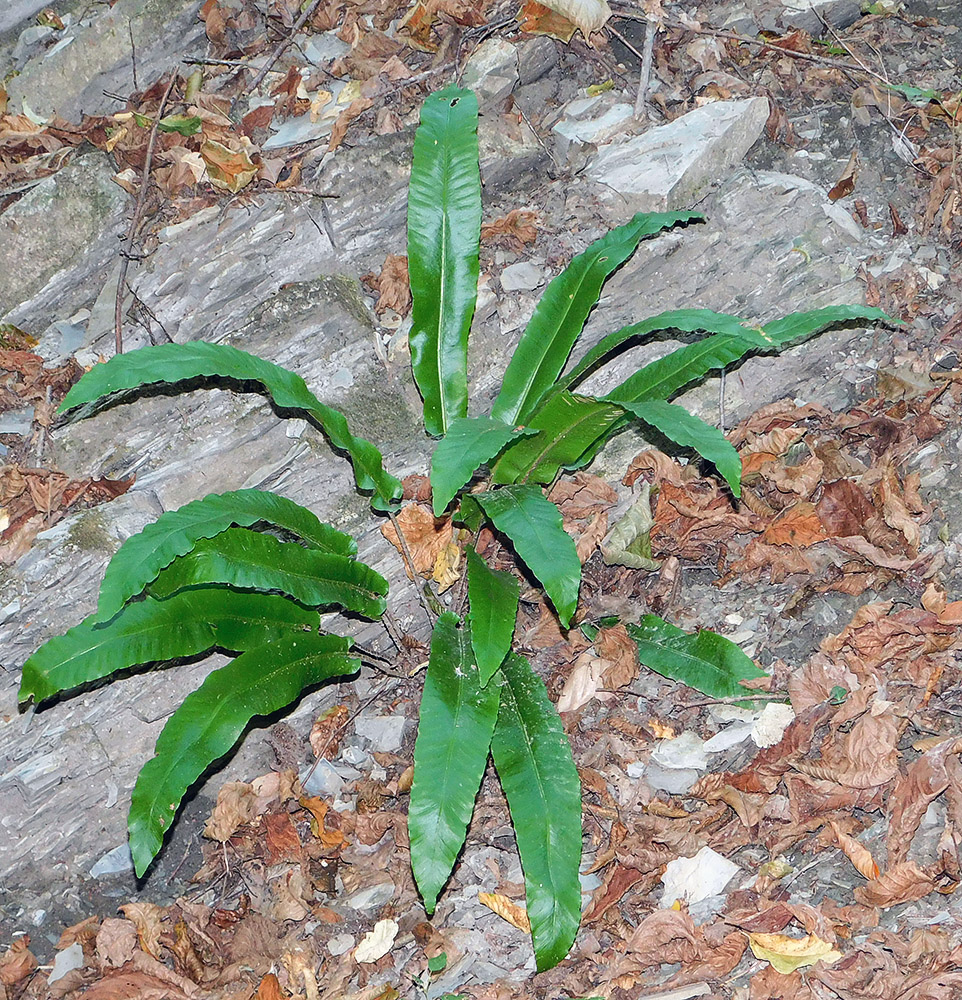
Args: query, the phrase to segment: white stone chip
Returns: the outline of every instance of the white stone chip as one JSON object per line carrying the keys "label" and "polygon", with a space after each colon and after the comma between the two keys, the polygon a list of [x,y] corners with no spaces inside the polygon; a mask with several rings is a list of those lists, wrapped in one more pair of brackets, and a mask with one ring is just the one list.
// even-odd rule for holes
{"label": "white stone chip", "polygon": [[69,972],[83,967],[84,963],[83,949],[80,942],[76,942],[56,953],[51,971],[48,980],[48,986],[61,979]]}
{"label": "white stone chip", "polygon": [[669,908],[678,900],[683,900],[690,905],[721,893],[734,875],[740,870],[738,866],[708,847],[704,847],[694,857],[677,859],[668,863],[661,879],[664,886],[661,902],[661,908]]}
{"label": "white stone chip", "polygon": [[769,703],[762,711],[752,728],[751,737],[758,747],[764,748],[775,745],[781,740],[785,730],[795,717],[795,713],[789,705],[777,703]]}

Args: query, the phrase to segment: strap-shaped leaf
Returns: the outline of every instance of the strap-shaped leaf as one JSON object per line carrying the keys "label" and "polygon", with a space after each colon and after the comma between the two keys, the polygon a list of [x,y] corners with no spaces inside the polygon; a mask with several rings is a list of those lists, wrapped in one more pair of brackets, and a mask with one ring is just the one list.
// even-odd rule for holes
{"label": "strap-shaped leaf", "polygon": [[808,338],[830,327],[846,321],[859,320],[884,322],[893,325],[903,325],[901,320],[891,317],[882,310],[874,307],[850,304],[829,306],[805,312],[798,312],[768,323],[761,328],[765,338],[779,347]]}
{"label": "strap-shaped leaf", "polygon": [[581,576],[581,567],[573,539],[565,532],[558,508],[544,497],[539,487],[530,485],[515,485],[473,495],[497,529],[509,538],[516,552],[540,583],[554,607],[563,626],[567,628],[576,609]]}
{"label": "strap-shaped leaf", "polygon": [[391,508],[402,493],[401,483],[383,469],[381,452],[370,442],[351,433],[344,415],[315,398],[301,377],[284,368],[229,346],[196,341],[184,344],[167,344],[143,348],[111,358],[107,363],[96,365],[71,388],[60,407],[60,412],[99,400],[113,393],[155,383],[176,383],[201,377],[216,377],[238,383],[253,382],[261,385],[279,408],[301,411],[316,420],[333,446],[349,455],[354,467],[355,480],[360,489],[373,491],[372,506],[380,511]]}
{"label": "strap-shaped leaf", "polygon": [[547,398],[530,419],[528,428],[537,430],[537,434],[514,443],[507,448],[492,469],[492,480],[496,483],[536,482],[551,483],[561,469],[577,464],[585,450],[601,435],[608,431],[624,414],[623,409],[608,402],[567,392],[560,392]]}
{"label": "strap-shaped leaf", "polygon": [[607,278],[631,256],[641,240],[680,222],[701,217],[695,212],[671,212],[667,213],[639,213],[629,222],[612,230],[571,261],[567,268],[551,281],[536,308],[507,367],[501,389],[492,409],[492,416],[509,424],[525,422],[541,398],[553,385],[562,371]]}
{"label": "strap-shaped leaf", "polygon": [[640,402],[625,402],[621,405],[635,416],[649,424],[671,440],[684,447],[691,447],[701,456],[712,463],[728,483],[735,497],[740,497],[742,466],[738,453],[717,427],[711,426],[678,405],[658,400]]}
{"label": "strap-shaped leaf", "polygon": [[685,332],[727,333],[747,339],[757,335],[746,327],[746,321],[734,315],[719,313],[706,309],[682,309],[668,311],[622,328],[606,336],[580,360],[578,364],[557,383],[554,391],[575,386],[589,373],[622,347],[632,342],[638,343],[651,334],[674,330]]}
{"label": "strap-shaped leaf", "polygon": [[473,655],[469,627],[459,629],[457,616],[447,611],[436,622],[432,639],[428,669],[423,689],[408,818],[412,868],[428,914],[433,913],[438,896],[449,877],[462,846],[488,756],[490,743],[498,713],[500,684],[492,683],[483,689]]}
{"label": "strap-shaped leaf", "polygon": [[482,558],[470,547],[467,552],[468,591],[472,646],[480,674],[480,684],[485,687],[501,665],[511,646],[519,602],[520,584],[512,574],[490,569]]}
{"label": "strap-shaped leaf", "polygon": [[383,615],[388,584],[382,576],[364,563],[348,557],[305,548],[296,543],[282,542],[272,536],[243,528],[229,528],[212,538],[199,540],[190,552],[177,558],[161,572],[151,587],[151,594],[162,598],[184,588],[202,584],[225,584],[239,588],[266,591],[278,591],[309,607],[337,606],[373,619]]}
{"label": "strap-shaped leaf", "polygon": [[457,418],[450,423],[445,437],[438,443],[431,461],[431,482],[435,516],[441,516],[450,502],[478,468],[492,459],[511,441],[536,431],[523,428],[512,428],[500,421],[488,416]]}
{"label": "strap-shaped leaf", "polygon": [[477,132],[478,101],[473,93],[452,85],[425,98],[415,139],[408,199],[408,267],[413,304],[410,343],[413,372],[424,401],[424,425],[431,435],[443,435],[453,419],[467,415],[467,341],[475,307],[479,272],[478,253],[481,219],[481,203]]}
{"label": "strap-shaped leaf", "polygon": [[655,615],[649,614],[642,617],[638,625],[629,624],[626,628],[638,647],[640,662],[663,676],[680,681],[712,698],[729,698],[746,694],[746,689],[738,683],[743,679],[753,679],[766,676],[737,645],[719,634],[706,630],[688,633]]}
{"label": "strap-shaped leaf", "polygon": [[318,627],[319,615],[279,596],[241,593],[220,587],[206,587],[183,592],[163,601],[150,597],[129,605],[108,622],[98,623],[93,615],[62,635],[49,639],[24,663],[19,699],[23,701],[31,697],[38,703],[58,693],[109,675],[124,668],[202,653],[214,648],[241,651],[287,631]]}
{"label": "strap-shaped leaf", "polygon": [[127,600],[138,594],[175,558],[188,552],[199,538],[210,538],[234,524],[244,526],[265,522],[297,534],[313,549],[349,557],[356,555],[356,544],[351,537],[322,522],[309,510],[282,496],[262,490],[241,490],[220,494],[212,494],[165,513],[123,543],[108,564],[101,587],[96,620],[104,621],[113,616]]}
{"label": "strap-shaped leaf", "polygon": [[512,654],[504,662],[500,712],[492,741],[492,755],[509,807],[525,878],[527,906],[538,972],[553,967],[565,957],[575,938],[580,920],[581,891],[579,873],[582,848],[581,789],[570,746],[560,719],[543,684],[523,657]]}
{"label": "strap-shaped leaf", "polygon": [[200,687],[189,695],[169,719],[157,740],[154,757],[142,768],[133,791],[128,823],[131,851],[137,876],[142,876],[161,846],[185,792],[211,763],[219,759],[233,747],[253,717],[271,714],[291,704],[307,688],[335,676],[357,672],[360,666],[359,658],[349,655],[350,640],[339,636],[303,633],[284,637],[248,650],[225,666],[210,673]]}

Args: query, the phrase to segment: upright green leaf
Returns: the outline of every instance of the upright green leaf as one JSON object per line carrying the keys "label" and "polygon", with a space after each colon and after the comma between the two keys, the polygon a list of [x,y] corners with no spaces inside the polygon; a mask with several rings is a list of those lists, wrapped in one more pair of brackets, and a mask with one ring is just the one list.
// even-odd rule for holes
{"label": "upright green leaf", "polygon": [[94,614],[64,634],[47,640],[24,664],[19,697],[20,702],[32,697],[38,703],[61,691],[66,691],[129,667],[203,653],[216,648],[241,651],[289,631],[317,628],[320,616],[280,596],[241,593],[220,587],[206,587],[183,592],[163,601],[150,597],[129,605],[108,622],[98,622]]}
{"label": "upright green leaf", "polygon": [[779,347],[808,338],[832,326],[852,320],[877,321],[895,325],[902,325],[902,321],[887,314],[882,310],[874,307],[850,304],[829,306],[809,311],[792,313],[785,317],[765,324],[761,329],[766,338]]}
{"label": "upright green leaf", "polygon": [[513,429],[500,421],[487,416],[457,418],[450,423],[446,434],[438,444],[431,460],[431,483],[435,516],[440,516],[457,493],[469,480],[475,471],[493,458],[510,442],[535,431],[523,428]]}
{"label": "upright green leaf", "polygon": [[503,453],[492,469],[492,480],[496,483],[538,482],[551,483],[561,469],[575,465],[588,447],[624,415],[624,409],[608,402],[566,392],[550,395],[538,408],[527,424],[529,430],[535,430],[537,434],[512,443]]}
{"label": "upright green leaf", "polygon": [[272,536],[242,528],[229,528],[209,539],[200,539],[189,553],[178,557],[160,573],[150,590],[154,597],[164,597],[184,588],[204,584],[225,584],[239,588],[267,591],[278,591],[309,607],[337,606],[373,619],[383,615],[388,584],[382,576],[364,563],[348,557],[305,548],[296,543],[282,542]]}
{"label": "upright green leaf", "polygon": [[369,441],[352,435],[344,415],[319,401],[310,391],[301,377],[281,367],[230,346],[195,341],[184,344],[168,344],[141,348],[127,354],[116,355],[105,363],[96,365],[71,388],[60,407],[60,412],[97,401],[113,393],[157,383],[173,384],[203,377],[215,377],[242,384],[251,382],[260,384],[279,408],[300,411],[316,420],[333,446],[349,455],[353,464],[356,483],[360,489],[373,491],[372,506],[379,510],[392,508],[403,492],[400,482],[383,469],[381,452]]}
{"label": "upright green leaf", "polygon": [[488,756],[492,734],[498,714],[500,684],[493,683],[483,688],[472,651],[470,628],[459,629],[457,616],[447,611],[436,622],[432,639],[429,664],[423,689],[408,818],[412,868],[428,914],[433,913],[438,896],[449,877],[462,846]]}
{"label": "upright green leaf", "polygon": [[655,615],[649,614],[642,617],[638,625],[629,624],[626,628],[638,647],[640,662],[663,676],[680,681],[712,698],[730,698],[746,694],[746,689],[738,682],[766,676],[735,643],[712,631],[700,630],[696,633],[688,633]]}
{"label": "upright green leaf", "polygon": [[562,371],[607,278],[630,257],[642,239],[680,222],[701,217],[691,212],[639,213],[629,222],[612,230],[571,261],[567,268],[551,281],[526,328],[506,370],[502,387],[492,409],[492,416],[509,424],[524,423],[545,392],[549,390]]}
{"label": "upright green leaf", "polygon": [[137,875],[141,877],[162,845],[164,834],[171,824],[184,794],[209,765],[231,750],[253,717],[269,715],[291,704],[305,689],[336,676],[353,673],[360,668],[359,658],[349,655],[350,640],[339,636],[302,633],[283,637],[249,649],[223,667],[210,673],[199,688],[189,695],[169,719],[157,740],[154,757],[142,768],[133,791],[128,823],[131,850]]}
{"label": "upright green leaf", "polygon": [[478,253],[481,219],[481,204],[477,133],[477,99],[472,92],[452,86],[428,96],[421,109],[420,125],[416,133],[408,200],[408,266],[413,305],[410,344],[413,372],[424,401],[425,428],[431,435],[444,435],[453,419],[467,415],[467,387],[466,368],[468,335],[475,308],[479,272]]}
{"label": "upright green leaf", "polygon": [[691,447],[701,456],[714,464],[718,471],[728,483],[735,497],[740,497],[741,487],[742,464],[737,452],[719,429],[707,424],[678,405],[658,400],[639,402],[625,402],[621,405],[635,416],[649,424],[671,440],[684,447]]}
{"label": "upright green leaf", "polygon": [[313,549],[349,557],[356,555],[356,543],[347,535],[322,522],[309,510],[282,496],[266,491],[249,489],[210,495],[165,513],[123,543],[108,564],[101,587],[96,619],[103,622],[113,616],[127,600],[138,594],[176,557],[189,551],[198,539],[212,537],[233,524],[244,526],[265,522],[297,534]]}
{"label": "upright green leaf", "polygon": [[525,879],[527,906],[538,972],[552,967],[565,958],[574,940],[581,916],[581,889],[579,875],[582,845],[581,802],[580,783],[564,728],[544,686],[523,657],[510,654],[502,668],[503,680],[500,709],[491,747],[493,758],[510,810]]}
{"label": "upright green leaf", "polygon": [[581,575],[581,568],[574,541],[564,530],[559,509],[544,497],[539,486],[516,485],[473,495],[473,499],[480,504],[497,529],[509,538],[514,549],[543,587],[555,609],[563,626],[567,628],[576,609]]}
{"label": "upright green leaf", "polygon": [[485,686],[501,665],[511,646],[519,603],[520,586],[516,578],[510,573],[490,569],[485,562],[474,550],[469,548],[467,554],[468,590],[472,644],[480,675],[480,684]]}

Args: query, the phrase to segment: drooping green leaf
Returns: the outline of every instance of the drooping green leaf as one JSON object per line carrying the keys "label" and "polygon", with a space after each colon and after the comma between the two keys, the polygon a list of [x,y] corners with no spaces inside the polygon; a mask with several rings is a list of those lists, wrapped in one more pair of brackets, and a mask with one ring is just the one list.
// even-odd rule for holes
{"label": "drooping green leaf", "polygon": [[485,562],[474,550],[469,548],[467,552],[468,594],[470,610],[471,636],[475,658],[480,674],[480,684],[485,687],[498,669],[510,649],[518,610],[520,586],[516,578],[509,573],[490,569]]}
{"label": "drooping green leaf", "polygon": [[479,271],[478,254],[481,219],[481,204],[477,133],[477,99],[472,92],[452,85],[425,98],[415,139],[408,202],[408,267],[413,304],[410,343],[413,373],[424,401],[424,422],[429,435],[444,435],[453,419],[467,415],[467,385],[466,368],[468,335],[475,308]]}
{"label": "drooping green leaf", "polygon": [[770,340],[778,347],[783,347],[791,343],[806,339],[834,325],[855,320],[884,322],[893,325],[903,325],[901,321],[888,315],[882,310],[874,307],[848,304],[823,307],[815,310],[793,313],[780,319],[767,323],[761,328],[765,338]]}
{"label": "drooping green leaf", "polygon": [[567,628],[576,609],[581,575],[581,567],[574,541],[564,530],[559,509],[544,497],[539,487],[530,485],[515,485],[473,495],[498,530],[507,536],[515,550],[542,586],[555,609],[563,626]]}
{"label": "drooping green leaf", "polygon": [[492,409],[492,416],[509,424],[525,423],[542,397],[553,385],[562,371],[607,278],[630,257],[642,239],[684,221],[701,217],[695,212],[671,212],[667,213],[639,213],[629,222],[612,230],[571,261],[567,268],[551,281],[536,308],[507,367],[501,389]]}
{"label": "drooping green leaf", "polygon": [[680,681],[712,698],[729,698],[746,694],[746,689],[739,684],[741,679],[749,680],[766,676],[737,645],[719,634],[706,630],[688,633],[655,615],[649,614],[642,617],[638,625],[627,625],[628,632],[638,647],[640,662],[663,676]]}
{"label": "drooping green leaf", "polygon": [[565,957],[575,938],[580,919],[581,890],[579,872],[582,848],[581,789],[570,746],[560,719],[543,684],[523,657],[512,653],[502,667],[501,705],[492,742],[492,756],[508,803],[525,878],[526,900],[538,972],[553,967]]}
{"label": "drooping green leaf", "polygon": [[431,483],[435,516],[441,516],[450,502],[478,468],[492,459],[510,442],[518,438],[536,431],[525,428],[512,428],[500,421],[487,416],[470,418],[464,417],[451,420],[446,434],[438,444],[431,460]]}
{"label": "drooping green leaf", "polygon": [[551,483],[561,469],[575,465],[586,449],[602,434],[624,415],[624,409],[607,402],[566,392],[560,392],[549,397],[530,419],[528,429],[537,431],[536,435],[515,442],[506,449],[492,469],[492,480],[496,483],[536,482]]}
{"label": "drooping green leaf", "polygon": [[108,564],[101,587],[96,620],[104,621],[113,616],[127,600],[138,594],[176,557],[189,551],[198,539],[211,537],[233,524],[244,526],[265,522],[297,534],[313,549],[349,557],[356,555],[356,543],[347,535],[322,522],[309,510],[282,496],[266,491],[249,489],[210,495],[165,513],[123,543]]}
{"label": "drooping green leaf", "polygon": [[707,424],[678,405],[659,400],[651,400],[640,402],[626,401],[620,405],[637,417],[654,427],[661,433],[680,446],[692,448],[705,459],[713,463],[718,471],[728,483],[735,497],[740,497],[742,465],[737,451],[718,429]]}
{"label": "drooping green leaf", "polygon": [[428,915],[433,913],[438,896],[449,877],[462,846],[488,756],[491,739],[498,713],[500,686],[497,682],[482,688],[472,649],[470,628],[458,628],[458,618],[447,611],[436,622],[432,639],[429,664],[423,689],[408,818],[412,869]]}
{"label": "drooping green leaf", "polygon": [[595,369],[615,352],[631,343],[639,343],[652,334],[676,330],[682,332],[728,333],[737,336],[750,336],[745,329],[745,321],[734,315],[719,313],[706,309],[683,309],[667,311],[622,328],[606,336],[582,358],[574,368],[559,380],[552,392],[574,387],[588,374]]}
{"label": "drooping green leaf", "polygon": [[243,528],[229,528],[209,539],[200,539],[191,551],[171,562],[159,575],[151,587],[152,596],[163,598],[183,588],[206,584],[226,584],[238,588],[280,592],[310,607],[338,606],[373,619],[384,613],[388,582],[369,566],[352,558],[305,548],[296,543],[282,542],[272,536]]}
{"label": "drooping green leaf", "polygon": [[383,469],[381,452],[370,442],[351,433],[344,415],[323,403],[312,394],[302,378],[286,369],[227,345],[196,341],[184,344],[167,344],[143,348],[113,357],[105,363],[96,365],[70,389],[58,412],[95,402],[113,393],[157,383],[173,384],[201,377],[216,377],[236,383],[259,383],[279,408],[303,412],[316,420],[334,447],[348,454],[353,464],[355,479],[360,490],[373,491],[372,506],[380,511],[393,508],[403,492],[400,482]]}
{"label": "drooping green leaf", "polygon": [[272,714],[294,702],[305,689],[339,675],[355,673],[360,667],[360,659],[349,654],[350,640],[339,636],[304,633],[285,636],[249,649],[223,667],[211,672],[198,689],[189,695],[169,719],[157,740],[154,757],[142,768],[133,791],[128,822],[131,851],[137,876],[142,876],[162,844],[184,794],[210,764],[219,759],[233,747],[253,717]]}
{"label": "drooping green leaf", "polygon": [[218,586],[188,590],[163,601],[150,597],[127,606],[111,620],[99,623],[92,615],[63,635],[50,638],[24,663],[19,700],[24,701],[31,697],[38,703],[61,691],[67,691],[125,668],[168,659],[195,655],[217,648],[239,652],[292,630],[318,627],[319,614],[276,595],[239,593]]}

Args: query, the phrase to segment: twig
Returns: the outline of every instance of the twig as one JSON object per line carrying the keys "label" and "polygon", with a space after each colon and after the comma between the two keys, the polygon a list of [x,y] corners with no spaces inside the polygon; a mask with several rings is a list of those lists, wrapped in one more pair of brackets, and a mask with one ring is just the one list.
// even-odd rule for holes
{"label": "twig", "polygon": [[[182,60],[185,64],[196,65],[206,65],[223,66],[247,69],[253,68],[250,62],[246,60],[234,60],[211,58],[186,58]],[[270,69],[266,72],[285,76],[287,71]]]}
{"label": "twig", "polygon": [[420,585],[420,574],[417,570],[405,537],[396,516],[392,511],[388,511],[388,515],[396,533],[399,541],[402,557],[415,585],[419,600],[430,624],[433,625],[435,618],[428,604]]}
{"label": "twig", "polygon": [[121,257],[121,265],[115,301],[115,351],[118,355],[123,353],[122,330],[122,310],[127,271],[131,257],[134,241],[142,216],[149,184],[149,176],[159,123],[163,116],[166,105],[178,76],[175,70],[163,95],[150,132],[137,200]]}
{"label": "twig", "polygon": [[[250,93],[254,92],[270,71],[274,64],[292,43],[300,29],[313,14],[322,0],[314,0],[311,4],[303,11],[287,36],[275,47],[264,66],[244,93]],[[230,112],[232,114],[241,94],[232,101]]]}
{"label": "twig", "polygon": [[[773,40],[752,38],[733,32],[712,28],[697,28],[683,22],[666,19],[665,24],[694,34],[733,40],[743,44],[753,45],[763,48],[769,48],[787,56],[834,67],[849,72],[867,74],[887,84],[885,77],[865,67],[841,60],[813,53],[806,53],[778,46]],[[627,10],[613,9],[614,17],[630,20],[648,20],[647,16]]]}
{"label": "twig", "polygon": [[645,105],[651,74],[654,44],[657,33],[657,27],[653,18],[647,18],[645,36],[641,53],[636,49],[631,42],[609,23],[605,28],[617,38],[638,58],[641,64],[637,94],[634,109],[634,116],[641,121],[647,120],[647,113]]}
{"label": "twig", "polygon": [[785,696],[775,693],[751,695],[749,694],[723,698],[706,699],[700,701],[680,703],[679,707],[684,709],[700,707],[719,704],[733,704],[737,705],[739,702],[764,700],[775,701],[784,701]]}

